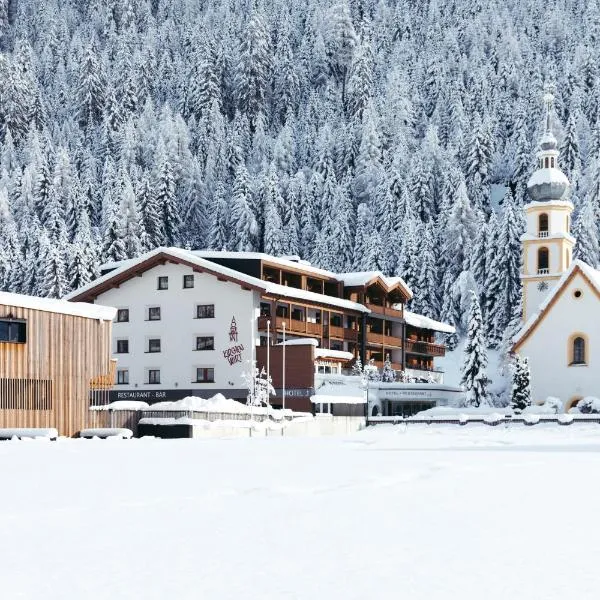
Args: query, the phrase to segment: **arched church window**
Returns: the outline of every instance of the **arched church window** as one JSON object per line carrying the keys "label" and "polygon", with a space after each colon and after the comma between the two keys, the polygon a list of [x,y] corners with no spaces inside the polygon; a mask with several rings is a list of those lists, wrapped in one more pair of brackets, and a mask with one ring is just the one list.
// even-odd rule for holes
{"label": "arched church window", "polygon": [[543,213],[539,215],[538,222],[538,229],[540,237],[547,237],[549,225],[549,221],[547,213]]}
{"label": "arched church window", "polygon": [[583,337],[576,337],[573,341],[573,364],[586,364],[586,354],[585,341]]}
{"label": "arched church window", "polygon": [[543,247],[538,250],[538,274],[547,274],[549,271],[549,253],[548,248]]}
{"label": "arched church window", "polygon": [[551,157],[551,167],[554,168],[555,166],[555,158],[553,157]]}

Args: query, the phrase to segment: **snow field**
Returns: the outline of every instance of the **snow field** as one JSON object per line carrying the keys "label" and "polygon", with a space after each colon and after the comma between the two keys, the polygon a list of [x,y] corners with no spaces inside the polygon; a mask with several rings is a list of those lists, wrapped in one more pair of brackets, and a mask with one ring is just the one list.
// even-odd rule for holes
{"label": "snow field", "polygon": [[600,522],[598,511],[585,509],[599,491],[595,474],[600,466],[600,426],[514,428],[381,425],[348,437],[212,440],[64,440],[54,443],[30,441],[0,443],[0,528],[6,541],[0,566],[2,598],[89,599],[339,599],[528,599],[597,598],[597,532]]}

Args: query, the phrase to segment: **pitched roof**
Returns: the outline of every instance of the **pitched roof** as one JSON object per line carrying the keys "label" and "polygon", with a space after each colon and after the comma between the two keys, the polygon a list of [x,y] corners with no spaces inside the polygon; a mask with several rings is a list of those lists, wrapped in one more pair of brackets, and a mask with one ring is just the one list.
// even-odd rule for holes
{"label": "pitched roof", "polygon": [[70,302],[63,300],[31,296],[4,292],[0,292],[0,305],[29,309],[101,320],[108,321],[112,321],[117,313],[115,308],[92,304],[84,303]]}
{"label": "pitched roof", "polygon": [[370,271],[366,272],[361,272],[341,273],[336,275],[344,284],[347,287],[364,287],[379,280],[388,291],[399,286],[405,294],[410,300],[413,296],[412,291],[401,277],[388,277],[384,275],[379,271]]}
{"label": "pitched roof", "polygon": [[404,318],[407,324],[411,325],[418,328],[427,329],[444,333],[451,334],[455,333],[455,328],[448,324],[432,319],[431,318],[404,310]]}
{"label": "pitched roof", "polygon": [[574,260],[558,281],[556,285],[539,306],[536,312],[532,314],[515,337],[513,345],[513,351],[517,352],[519,347],[525,340],[537,327],[563,292],[569,282],[578,272],[582,274],[598,295],[600,298],[600,272],[581,260]]}
{"label": "pitched roof", "polygon": [[118,264],[115,269],[64,297],[68,300],[81,300],[95,297],[111,288],[116,284],[127,281],[137,274],[145,271],[162,262],[169,261],[177,262],[252,289],[257,289],[264,293],[279,297],[290,298],[367,313],[371,312],[365,306],[342,298],[338,298],[265,281],[203,258],[191,251],[172,247],[167,248],[163,247],[151,251],[135,259],[129,259]]}

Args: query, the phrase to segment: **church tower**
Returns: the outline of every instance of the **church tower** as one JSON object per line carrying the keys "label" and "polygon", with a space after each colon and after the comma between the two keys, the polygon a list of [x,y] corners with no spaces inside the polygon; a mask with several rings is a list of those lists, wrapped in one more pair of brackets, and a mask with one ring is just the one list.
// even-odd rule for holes
{"label": "church tower", "polygon": [[544,98],[546,107],[545,131],[539,143],[540,150],[537,154],[537,168],[530,178],[527,185],[530,201],[524,208],[526,216],[526,233],[521,237],[523,249],[523,271],[521,277],[523,288],[523,320],[526,321],[537,311],[539,306],[561,276],[570,266],[575,239],[570,235],[571,217],[574,208],[567,196],[570,185],[568,178],[560,169],[558,163],[559,154],[557,141],[552,132],[551,124],[552,94],[546,94]]}

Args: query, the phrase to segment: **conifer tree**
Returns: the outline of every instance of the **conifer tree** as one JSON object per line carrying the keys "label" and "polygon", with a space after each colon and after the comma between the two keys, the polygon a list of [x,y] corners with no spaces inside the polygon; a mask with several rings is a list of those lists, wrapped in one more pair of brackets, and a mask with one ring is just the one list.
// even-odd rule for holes
{"label": "conifer tree", "polygon": [[396,374],[392,366],[390,357],[389,352],[386,356],[382,372],[381,380],[386,383],[393,383],[396,379]]}
{"label": "conifer tree", "polygon": [[591,196],[587,195],[576,219],[573,234],[576,239],[574,251],[574,258],[582,260],[594,268],[598,266],[600,259],[600,250],[598,240],[598,224]]}
{"label": "conifer tree", "polygon": [[255,246],[258,230],[256,220],[251,208],[249,200],[250,194],[249,177],[246,169],[242,164],[237,168],[234,182],[231,212],[232,225],[231,242],[231,249],[237,251],[252,251]]}
{"label": "conifer tree", "polygon": [[521,356],[517,354],[514,359],[512,374],[511,405],[514,411],[519,413],[531,405],[530,372],[527,358]]}
{"label": "conifer tree", "polygon": [[466,392],[466,405],[476,407],[488,405],[488,394],[487,389],[489,382],[486,371],[488,362],[483,326],[483,321],[477,295],[473,290],[471,296],[466,345],[465,343],[461,383],[464,387]]}

